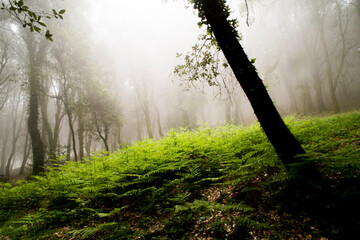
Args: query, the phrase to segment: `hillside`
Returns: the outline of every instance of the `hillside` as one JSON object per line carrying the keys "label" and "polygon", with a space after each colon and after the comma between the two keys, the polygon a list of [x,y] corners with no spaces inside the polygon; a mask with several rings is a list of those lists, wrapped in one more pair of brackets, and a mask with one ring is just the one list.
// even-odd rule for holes
{"label": "hillside", "polygon": [[286,122],[307,151],[309,160],[315,162],[329,188],[320,190],[315,187],[310,191],[301,191],[294,187],[292,174],[287,174],[258,124],[247,127],[231,125],[212,129],[205,126],[192,131],[182,129],[170,131],[167,136],[157,141],[147,140],[135,143],[107,156],[97,153],[82,163],[69,162],[47,170],[46,175],[17,183],[15,187],[8,183],[0,184],[0,239],[356,239],[360,233],[359,208],[360,196],[360,111],[326,117],[287,118]]}

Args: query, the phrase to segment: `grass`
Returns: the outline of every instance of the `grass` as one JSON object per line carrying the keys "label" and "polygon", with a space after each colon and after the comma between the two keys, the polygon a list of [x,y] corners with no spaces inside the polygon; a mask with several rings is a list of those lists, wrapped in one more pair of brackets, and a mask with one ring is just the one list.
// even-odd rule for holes
{"label": "grass", "polygon": [[47,170],[47,174],[28,181],[18,182],[15,187],[6,183],[0,184],[0,239],[272,239],[356,239],[360,231],[359,215],[360,189],[359,167],[360,151],[360,111],[322,118],[310,117],[299,119],[292,117],[285,119],[288,125],[307,151],[309,160],[315,163],[327,183],[328,189],[305,194],[292,187],[292,176],[286,172],[258,124],[247,127],[229,125],[213,129],[205,126],[192,131],[182,129],[170,131],[167,136],[157,141],[147,140],[135,143],[107,156],[95,154],[82,163],[69,162]]}

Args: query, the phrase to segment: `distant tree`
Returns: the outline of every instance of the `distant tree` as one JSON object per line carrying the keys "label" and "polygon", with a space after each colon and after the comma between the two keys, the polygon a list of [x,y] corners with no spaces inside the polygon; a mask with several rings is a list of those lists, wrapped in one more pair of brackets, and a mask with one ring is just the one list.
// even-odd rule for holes
{"label": "distant tree", "polygon": [[22,97],[18,92],[17,96],[13,96],[13,102],[11,107],[12,109],[10,115],[11,113],[12,129],[12,145],[10,153],[7,160],[5,171],[5,176],[10,176],[10,172],[13,159],[16,152],[16,149],[22,128],[22,122],[25,114],[25,108],[21,108],[21,102],[20,98]]}
{"label": "distant tree", "polygon": [[3,108],[9,97],[12,88],[10,82],[14,80],[15,73],[11,72],[12,71],[7,71],[9,67],[10,54],[9,51],[10,45],[8,36],[1,35],[0,38],[1,38],[0,45],[0,110]]}
{"label": "distant tree", "polygon": [[90,121],[92,122],[87,125],[91,128],[87,129],[96,133],[103,143],[106,151],[108,152],[110,151],[109,142],[109,138],[112,133],[116,134],[122,125],[121,108],[114,97],[110,94],[108,90],[97,81],[92,81],[91,86],[88,90],[87,96],[84,100],[86,101],[87,109],[91,116]]}

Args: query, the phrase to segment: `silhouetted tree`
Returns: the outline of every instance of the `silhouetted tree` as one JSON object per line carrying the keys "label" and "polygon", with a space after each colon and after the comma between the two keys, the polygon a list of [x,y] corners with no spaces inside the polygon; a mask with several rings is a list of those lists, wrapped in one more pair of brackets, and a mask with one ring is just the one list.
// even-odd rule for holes
{"label": "silhouetted tree", "polygon": [[228,19],[230,13],[228,8],[225,4],[225,0],[193,0],[194,8],[199,10],[199,16],[201,19],[201,24],[206,24],[209,31],[213,33],[219,46],[223,52],[239,83],[243,89],[249,100],[258,119],[268,138],[274,147],[280,159],[286,164],[294,163],[297,155],[306,153],[304,150],[285,124],[275,107],[264,85],[251,61],[248,58],[239,42],[239,37],[235,27],[236,21]]}

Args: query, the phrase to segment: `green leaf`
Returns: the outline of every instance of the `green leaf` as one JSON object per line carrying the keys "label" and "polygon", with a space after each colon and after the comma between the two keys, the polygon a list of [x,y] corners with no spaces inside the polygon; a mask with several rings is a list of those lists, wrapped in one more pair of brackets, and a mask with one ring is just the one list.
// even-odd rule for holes
{"label": "green leaf", "polygon": [[64,9],[63,9],[59,11],[59,14],[63,14],[67,11]]}
{"label": "green leaf", "polygon": [[46,24],[42,22],[38,22],[38,24],[44,27],[48,27],[47,26]]}
{"label": "green leaf", "polygon": [[38,32],[42,31],[40,30],[42,29],[36,26],[34,26],[34,30]]}
{"label": "green leaf", "polygon": [[46,36],[50,35],[50,31],[48,29],[45,34],[45,36]]}
{"label": "green leaf", "polygon": [[23,0],[19,0],[21,1],[18,1],[17,5],[20,7],[24,5]]}

